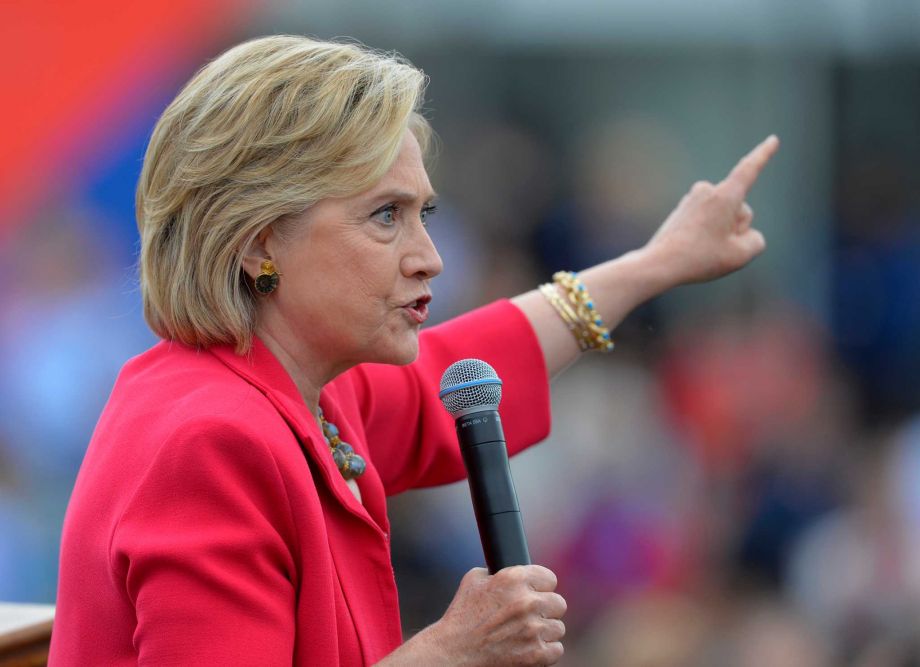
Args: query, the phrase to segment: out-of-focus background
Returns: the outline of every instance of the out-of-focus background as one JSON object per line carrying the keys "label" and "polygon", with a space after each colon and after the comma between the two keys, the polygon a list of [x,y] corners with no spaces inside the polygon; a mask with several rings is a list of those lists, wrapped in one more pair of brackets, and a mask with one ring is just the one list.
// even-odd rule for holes
{"label": "out-of-focus background", "polygon": [[[431,177],[443,200],[431,229],[447,267],[434,284],[437,320],[531,288],[559,268],[580,269],[643,244],[695,179],[718,180],[753,144],[775,131],[784,144],[749,198],[770,249],[750,267],[717,283],[683,288],[643,306],[618,329],[616,353],[583,360],[553,385],[554,429],[549,440],[512,463],[534,559],[556,570],[569,605],[566,664],[627,667],[913,665],[920,659],[920,10],[918,0],[712,0],[701,4],[672,0],[496,0],[383,2],[206,0],[160,3],[77,0],[67,3],[20,1],[0,6],[0,601],[54,602],[60,528],[67,499],[94,424],[122,362],[155,342],[142,320],[134,267],[138,243],[132,197],[147,138],[159,113],[198,66],[248,37],[274,33],[353,37],[379,49],[398,50],[430,75],[427,112],[442,140]],[[465,570],[483,562],[465,484],[392,499],[393,548],[407,636],[440,616]]]}

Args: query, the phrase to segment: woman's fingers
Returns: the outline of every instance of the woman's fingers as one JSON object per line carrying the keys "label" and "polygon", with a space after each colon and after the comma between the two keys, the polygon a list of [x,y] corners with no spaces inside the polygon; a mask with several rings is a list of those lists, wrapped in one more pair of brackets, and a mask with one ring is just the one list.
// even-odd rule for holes
{"label": "woman's fingers", "polygon": [[741,247],[744,252],[745,257],[744,259],[745,263],[763,252],[766,247],[766,242],[764,236],[759,230],[753,229],[749,229],[737,237],[737,242]]}
{"label": "woman's fingers", "polygon": [[736,215],[736,219],[735,232],[742,233],[749,229],[754,218],[754,214],[752,209],[747,202],[743,202]]}
{"label": "woman's fingers", "polygon": [[552,571],[545,567],[538,565],[528,565],[524,566],[516,566],[507,569],[512,571],[517,575],[523,577],[527,584],[534,590],[540,592],[549,592],[554,591],[557,585],[557,577]]}
{"label": "woman's fingers", "polygon": [[461,581],[461,585],[477,585],[488,580],[490,576],[488,571],[486,568],[478,567],[470,570],[465,574]]}
{"label": "woman's fingers", "polygon": [[554,593],[543,593],[542,597],[541,614],[547,618],[559,619],[567,612],[567,604],[565,600],[561,595]]}
{"label": "woman's fingers", "polygon": [[552,665],[557,664],[564,654],[564,648],[561,642],[546,642],[545,648],[546,660],[545,665]]}
{"label": "woman's fingers", "polygon": [[543,624],[543,628],[541,632],[541,639],[545,642],[556,642],[560,641],[564,638],[566,630],[564,623],[558,619],[546,619]]}
{"label": "woman's fingers", "polygon": [[743,201],[764,167],[779,147],[779,140],[775,135],[771,135],[743,157],[724,180],[717,186],[739,201]]}

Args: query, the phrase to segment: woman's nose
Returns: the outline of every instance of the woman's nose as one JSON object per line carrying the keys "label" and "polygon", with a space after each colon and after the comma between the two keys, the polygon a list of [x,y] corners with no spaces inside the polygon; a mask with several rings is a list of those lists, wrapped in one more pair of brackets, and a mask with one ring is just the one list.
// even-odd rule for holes
{"label": "woman's nose", "polygon": [[443,262],[426,228],[420,222],[415,229],[410,242],[410,246],[402,259],[401,266],[403,274],[407,277],[417,277],[425,279],[430,279],[441,273],[443,269]]}

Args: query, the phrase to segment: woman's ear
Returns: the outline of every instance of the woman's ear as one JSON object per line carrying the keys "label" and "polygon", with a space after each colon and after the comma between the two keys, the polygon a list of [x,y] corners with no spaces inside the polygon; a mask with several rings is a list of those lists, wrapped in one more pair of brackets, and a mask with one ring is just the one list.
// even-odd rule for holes
{"label": "woman's ear", "polygon": [[272,229],[271,225],[267,225],[258,234],[246,248],[244,248],[242,256],[242,266],[247,275],[254,280],[262,271],[261,267],[263,262],[270,257],[266,248],[268,240],[272,233]]}

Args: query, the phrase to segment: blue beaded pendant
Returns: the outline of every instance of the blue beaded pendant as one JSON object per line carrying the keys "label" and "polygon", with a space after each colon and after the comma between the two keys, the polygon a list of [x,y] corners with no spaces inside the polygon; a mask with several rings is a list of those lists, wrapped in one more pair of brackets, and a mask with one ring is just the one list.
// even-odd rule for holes
{"label": "blue beaded pendant", "polygon": [[323,434],[337,468],[346,480],[354,479],[362,475],[366,469],[366,461],[359,455],[355,453],[353,448],[350,444],[343,442],[339,439],[339,430],[336,426],[325,419],[320,408],[319,417]]}

